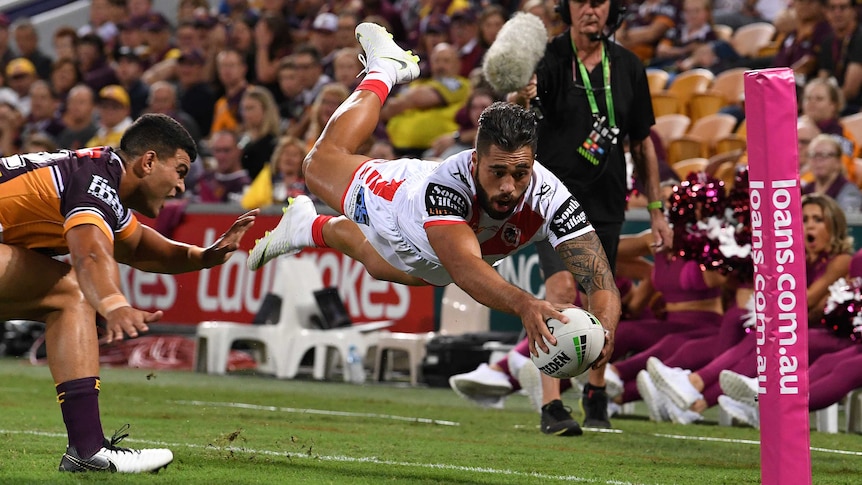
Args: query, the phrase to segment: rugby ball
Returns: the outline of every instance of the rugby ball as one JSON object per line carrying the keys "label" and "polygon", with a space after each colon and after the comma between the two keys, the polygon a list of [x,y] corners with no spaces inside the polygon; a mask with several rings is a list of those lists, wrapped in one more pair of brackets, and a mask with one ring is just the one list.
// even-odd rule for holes
{"label": "rugby ball", "polygon": [[570,319],[567,325],[556,319],[550,319],[546,321],[547,327],[557,340],[557,345],[552,345],[546,341],[550,352],[546,354],[538,347],[538,356],[532,356],[533,363],[544,373],[550,376],[561,379],[574,377],[586,372],[599,357],[605,341],[605,331],[597,318],[589,312],[580,308],[568,308],[560,311]]}

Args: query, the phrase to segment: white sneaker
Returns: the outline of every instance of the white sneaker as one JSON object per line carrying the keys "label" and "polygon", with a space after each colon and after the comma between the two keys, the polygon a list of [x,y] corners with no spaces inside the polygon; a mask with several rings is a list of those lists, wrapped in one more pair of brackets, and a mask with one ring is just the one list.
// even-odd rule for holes
{"label": "white sneaker", "polygon": [[[309,197],[302,195],[293,199],[287,207],[283,209],[283,215],[277,226],[272,230],[265,233],[264,237],[257,240],[247,260],[248,270],[255,271],[269,261],[281,255],[291,255],[310,245],[297,242],[301,238],[296,234],[300,231],[310,230],[311,225],[318,214],[313,202]],[[310,234],[305,237],[310,238]]]}
{"label": "white sneaker", "polygon": [[395,84],[402,84],[417,79],[420,73],[418,56],[413,55],[412,51],[406,51],[400,48],[394,41],[391,34],[382,26],[372,23],[360,23],[355,30],[355,37],[365,52],[358,57],[364,68],[362,73],[367,73],[377,62],[384,61],[392,62],[395,66],[396,77]]}
{"label": "white sneaker", "polygon": [[654,357],[650,357],[647,362],[647,370],[654,383],[659,390],[666,394],[669,399],[680,408],[685,409],[689,409],[694,402],[703,398],[702,394],[691,384],[688,378],[690,371],[666,366],[658,359]]}
{"label": "white sneaker", "polygon": [[610,365],[606,365],[605,368],[604,375],[606,386],[606,392],[609,399],[613,399],[624,392],[624,383],[617,373],[612,370]]}
{"label": "white sneaker", "polygon": [[115,441],[105,440],[104,446],[91,457],[85,459],[80,457],[74,447],[69,446],[63,456],[58,471],[73,472],[104,471],[126,473],[158,472],[161,468],[166,468],[173,460],[173,453],[167,449],[150,449],[134,450],[115,446],[119,439]]}
{"label": "white sneaker", "polygon": [[718,402],[722,410],[733,418],[742,423],[746,424],[755,428],[759,428],[759,410],[758,406],[748,404],[734,399],[726,395],[719,395]]}
{"label": "white sneaker", "polygon": [[517,376],[517,378],[522,388],[527,395],[532,405],[537,412],[542,413],[543,397],[541,376],[541,372],[532,361],[522,364]]}
{"label": "white sneaker", "polygon": [[647,407],[650,421],[661,422],[669,421],[670,417],[666,408],[666,399],[663,394],[658,391],[649,374],[646,370],[641,370],[638,374],[636,380],[637,387],[640,395]]}
{"label": "white sneaker", "polygon": [[758,386],[757,378],[752,378],[727,370],[722,370],[719,377],[719,384],[724,394],[735,400],[740,401],[752,406],[757,406]]}
{"label": "white sneaker", "polygon": [[507,375],[502,372],[491,369],[488,365],[483,363],[475,370],[467,373],[451,376],[449,380],[450,386],[455,393],[484,407],[502,407],[503,398],[512,392],[512,387]]}
{"label": "white sneaker", "polygon": [[685,425],[699,421],[703,419],[702,415],[696,412],[678,407],[670,399],[665,400],[666,406],[666,410],[672,422]]}

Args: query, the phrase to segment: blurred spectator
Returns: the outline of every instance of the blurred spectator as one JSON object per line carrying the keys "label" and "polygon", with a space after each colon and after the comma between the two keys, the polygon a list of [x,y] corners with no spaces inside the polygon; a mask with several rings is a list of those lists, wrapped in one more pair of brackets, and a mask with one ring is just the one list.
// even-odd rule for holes
{"label": "blurred spectator", "polygon": [[302,140],[306,143],[306,148],[310,150],[322,132],[324,127],[340,104],[346,100],[350,93],[344,86],[339,83],[331,83],[324,86],[314,102],[305,112],[302,120],[290,128],[288,133]]}
{"label": "blurred spectator", "polygon": [[295,65],[293,56],[289,56],[281,59],[278,74],[278,95],[275,99],[281,99],[278,102],[279,114],[282,120],[282,124],[285,129],[295,124],[301,119],[306,108],[302,96],[303,89],[299,71]]}
{"label": "blurred spectator", "polygon": [[843,141],[834,135],[820,134],[810,141],[807,152],[808,164],[814,179],[813,181],[802,186],[802,194],[824,194],[833,198],[846,214],[858,213],[862,207],[862,193],[856,185],[848,180],[844,175],[841,159],[842,153],[841,145]]}
{"label": "blurred spectator", "polygon": [[30,88],[30,114],[26,119],[22,131],[22,136],[26,137],[34,133],[43,133],[54,140],[65,128],[59,116],[59,109],[60,103],[52,90],[50,85],[47,81],[39,79],[33,82]]}
{"label": "blurred spectator", "polygon": [[274,88],[277,82],[277,72],[279,60],[290,53],[293,47],[293,40],[289,27],[282,16],[268,14],[262,16],[254,26],[254,36],[255,54],[254,63],[256,84]]}
{"label": "blurred spectator", "polygon": [[209,144],[209,148],[215,161],[215,166],[205,172],[192,189],[194,200],[198,202],[213,203],[238,202],[247,186],[251,183],[251,179],[241,163],[241,151],[238,146],[237,134],[229,129],[213,132]]}
{"label": "blurred spectator", "polygon": [[426,78],[431,76],[430,58],[430,54],[438,44],[449,42],[450,30],[450,18],[442,14],[432,14],[422,19],[419,24],[419,34],[417,46],[414,50],[420,59],[420,76]]}
{"label": "blurred spectator", "polygon": [[362,52],[360,48],[356,47],[348,47],[337,50],[333,57],[334,81],[340,83],[346,87],[352,92],[358,84],[360,80],[357,76],[363,70],[363,66],[359,60],[358,55]]}
{"label": "blurred spectator", "polygon": [[388,140],[380,139],[373,140],[373,142],[366,155],[371,159],[392,160],[397,158],[395,151],[391,144]]}
{"label": "blurred spectator", "polygon": [[0,156],[9,156],[20,152],[21,139],[20,136],[24,118],[14,104],[2,97],[0,100]]}
{"label": "blurred spectator", "polygon": [[[360,22],[360,16],[354,11],[343,11],[338,13],[338,29],[336,33],[336,49],[359,47],[355,37],[355,28]],[[391,29],[389,32],[392,33]],[[398,41],[396,36],[396,41]]]}
{"label": "blurred spectator", "polygon": [[140,79],[142,78],[144,60],[130,47],[123,46],[118,49],[116,63],[116,73],[118,80],[118,84],[124,88],[130,97],[131,105],[131,110],[130,115],[133,119],[137,119],[143,112],[147,105],[150,94],[150,87]]}
{"label": "blurred spectator", "polygon": [[323,72],[331,78],[334,74],[332,65],[333,55],[338,46],[338,39],[336,35],[339,27],[339,17],[333,13],[325,12],[317,15],[314,20],[308,33],[307,43],[316,49],[320,57],[320,63],[323,68]]}
{"label": "blurred spectator", "polygon": [[144,35],[142,28],[148,17],[128,17],[118,24],[118,29],[117,46],[124,46],[134,49],[142,57],[146,56],[149,49],[145,42]]}
{"label": "blurred spectator", "polygon": [[808,83],[804,88],[802,103],[802,115],[808,117],[815,123],[822,133],[835,135],[841,138],[842,159],[848,178],[854,181],[858,180],[854,159],[859,156],[859,144],[852,134],[842,125],[839,115],[844,106],[843,94],[833,79],[821,79],[817,78]]}
{"label": "blurred spectator", "polygon": [[255,82],[256,74],[255,64],[256,60],[256,49],[254,43],[254,28],[257,17],[244,16],[239,18],[237,17],[232,18],[228,30],[228,46],[233,49],[239,52],[243,59],[246,66],[246,71],[245,75],[247,82]]}
{"label": "blurred spectator", "polygon": [[410,83],[407,88],[394,97],[389,97],[381,110],[381,119],[386,125],[386,129],[393,146],[398,154],[404,156],[418,156],[430,147],[437,137],[454,132],[458,127],[454,120],[455,114],[463,105],[470,93],[470,85],[468,79],[458,75],[460,64],[457,52],[452,45],[444,43],[436,46],[430,56],[432,79],[419,79]]}
{"label": "blurred spectator", "polygon": [[174,36],[176,47],[179,53],[188,52],[195,50],[203,50],[204,46],[205,37],[200,35],[198,29],[193,21],[183,21],[178,23]]}
{"label": "blurred spectator", "polygon": [[795,14],[796,28],[787,35],[771,63],[771,67],[788,67],[792,68],[797,79],[797,85],[801,87],[812,77],[816,76],[816,51],[830,32],[831,28],[825,18],[821,0],[796,0],[791,4]]}
{"label": "blurred spectator", "polygon": [[77,58],[79,67],[83,81],[96,92],[106,85],[117,84],[118,80],[112,67],[107,63],[105,45],[101,38],[97,35],[93,34],[86,34],[80,37],[77,47]]}
{"label": "blurred spectator", "polygon": [[210,6],[208,0],[179,0],[177,8],[177,22],[193,21],[204,16],[210,17],[208,13]]}
{"label": "blurred spectator", "polygon": [[39,78],[46,79],[50,76],[52,59],[39,49],[39,37],[36,29],[29,19],[22,18],[17,20],[12,24],[11,28],[19,55],[29,60],[34,65]]}
{"label": "blurred spectator", "polygon": [[278,113],[278,108],[270,91],[262,86],[252,85],[245,90],[240,103],[240,109],[242,118],[241,129],[241,136],[238,144],[242,151],[241,164],[252,178],[256,177],[263,167],[270,159],[280,132],[280,121]]}
{"label": "blurred spectator", "polygon": [[[479,35],[479,42],[481,47],[486,50],[492,45],[503,26],[508,19],[508,12],[502,7],[496,4],[492,4],[483,8],[480,12],[478,17]],[[532,13],[542,19],[544,24],[545,20],[542,15],[542,10],[548,10],[546,6],[541,1],[536,5],[542,9],[538,12],[533,12],[526,9],[531,2],[525,3],[525,12]],[[547,29],[549,24],[545,23]],[[549,15],[544,16],[549,18]]]}
{"label": "blurred spectator", "polygon": [[[404,5],[409,2],[402,1],[398,2],[399,7],[394,6],[389,0],[361,0],[361,6],[357,12],[358,19],[363,19],[368,16],[373,14],[381,17],[386,20],[387,27],[387,31],[393,34],[394,40],[403,46],[409,45],[409,39],[407,30],[403,21],[402,10],[407,10]],[[341,46],[345,47],[348,45],[342,44]],[[358,24],[358,20],[354,27]]]}
{"label": "blurred spectator", "polygon": [[485,52],[486,48],[481,45],[479,38],[479,28],[475,12],[471,9],[465,9],[454,13],[451,19],[450,32],[450,39],[453,45],[458,51],[460,62],[460,75],[466,78],[474,68],[481,66],[481,60]]}
{"label": "blurred spectator", "polygon": [[127,13],[128,17],[144,17],[152,13],[153,13],[153,4],[152,0],[126,0]]}
{"label": "blurred spectator", "polygon": [[633,4],[626,15],[624,24],[616,33],[616,40],[625,47],[632,51],[645,63],[650,62],[654,56],[657,45],[670,29],[676,27],[678,12],[676,6],[668,0],[646,0],[639,4]]}
{"label": "blurred spectator", "polygon": [[29,93],[31,85],[38,79],[35,67],[27,58],[20,57],[14,59],[7,64],[6,71],[6,81],[9,87],[14,91],[17,96],[16,107],[25,119],[30,114],[30,100]]}
{"label": "blurred spectator", "polygon": [[[144,41],[148,47],[148,54],[145,60],[145,69],[149,70],[154,68],[164,61],[178,57],[179,53],[172,44],[172,26],[169,20],[163,14],[156,12],[152,12],[147,18],[142,27]],[[164,77],[160,77],[157,79],[164,79]]]}
{"label": "blurred spectator", "polygon": [[57,137],[57,144],[61,147],[74,150],[85,147],[88,141],[95,136],[99,126],[95,121],[95,96],[93,90],[85,84],[78,84],[71,89],[66,97],[65,110],[62,116],[62,122],[65,127]]}
{"label": "blurred spectator", "polygon": [[691,69],[681,62],[693,53],[695,49],[717,40],[717,36],[712,27],[710,7],[710,0],[685,0],[682,9],[682,22],[667,31],[665,35],[659,42],[651,65],[654,67],[665,68],[673,67],[676,71]]}
{"label": "blurred spectator", "polygon": [[862,31],[857,24],[857,13],[852,0],[826,0],[826,17],[831,27],[832,31],[819,47],[818,62],[818,77],[824,78],[833,75],[841,88],[847,104],[841,115],[857,113],[862,105]]}
{"label": "blurred spectator", "polygon": [[82,82],[81,75],[73,58],[58,58],[52,65],[52,70],[49,79],[53,90],[64,105],[68,93],[71,88],[80,82]]}
{"label": "blurred spectator", "polygon": [[75,30],[69,26],[63,26],[54,31],[52,38],[52,43],[54,51],[54,57],[55,61],[61,59],[67,58],[73,60],[77,58],[77,52],[78,36]]}
{"label": "blurred spectator", "polygon": [[202,51],[192,51],[181,54],[177,61],[177,88],[179,99],[179,106],[181,110],[187,113],[194,119],[201,131],[201,137],[208,137],[213,120],[214,107],[217,97],[210,83],[206,81],[204,69],[205,59]]}
{"label": "blurred spectator", "polygon": [[178,121],[189,133],[196,143],[199,143],[202,137],[201,130],[196,122],[190,115],[179,108],[176,87],[168,81],[158,81],[150,87],[150,91],[148,107],[146,111],[150,113],[159,113],[164,114]]}
{"label": "blurred spectator", "polygon": [[456,113],[455,118],[459,128],[453,133],[444,134],[435,139],[430,150],[424,154],[422,158],[438,158],[442,159],[464,150],[474,148],[476,133],[477,133],[479,117],[484,109],[498,100],[493,91],[489,89],[479,88],[472,91],[467,99],[465,106]]}
{"label": "blurred spectator", "polygon": [[4,14],[0,13],[0,71],[5,72],[6,66],[12,59],[16,57],[9,44],[10,36],[9,30],[10,22],[9,18]]}
{"label": "blurred spectator", "polygon": [[112,22],[110,18],[112,11],[110,0],[91,0],[89,12],[89,22],[78,29],[77,33],[80,38],[90,34],[96,34],[102,41],[103,45],[107,45],[112,46],[117,36],[118,32],[117,26]]}
{"label": "blurred spectator", "polygon": [[798,154],[800,181],[803,184],[814,182],[814,177],[810,169],[808,161],[808,147],[813,139],[822,132],[817,126],[808,116],[802,116],[798,118],[797,127]]}
{"label": "blurred spectator", "polygon": [[303,93],[301,94],[304,106],[308,107],[314,102],[323,87],[332,82],[331,78],[323,72],[320,55],[316,48],[307,44],[303,44],[297,48],[295,52],[291,56],[294,64],[298,71],[300,81],[303,87]]}
{"label": "blurred spectator", "polygon": [[471,3],[467,0],[431,0],[423,3],[422,4],[419,12],[420,18],[425,18],[430,15],[437,14],[445,14],[451,18],[452,14],[457,11],[469,8]]}
{"label": "blurred spectator", "polygon": [[109,85],[102,88],[99,92],[99,97],[96,107],[96,111],[98,118],[98,129],[95,135],[87,142],[85,146],[110,146],[119,149],[121,136],[132,123],[130,116],[130,98],[125,89],[118,85]]}
{"label": "blurred spectator", "polygon": [[[762,13],[758,11],[758,0],[715,0],[712,11],[715,24],[727,25],[735,30],[741,26],[761,21],[772,22],[773,18],[765,18]],[[769,12],[773,15],[778,12]]]}
{"label": "blurred spectator", "polygon": [[58,146],[55,140],[44,133],[38,132],[33,132],[22,137],[22,142],[21,153],[34,153],[41,152],[52,153],[58,150]]}
{"label": "blurred spectator", "polygon": [[222,130],[238,130],[241,118],[239,111],[240,100],[248,85],[246,78],[247,67],[240,52],[233,49],[226,49],[218,54],[216,59],[217,75],[220,82],[224,89],[224,95],[218,98],[215,105],[213,121],[210,132],[214,132]]}
{"label": "blurred spectator", "polygon": [[242,197],[241,204],[246,210],[276,204],[286,203],[289,198],[301,195],[310,195],[302,174],[302,163],[307,153],[304,142],[292,136],[281,136],[273,152],[270,163],[266,164],[258,175],[253,181]]}

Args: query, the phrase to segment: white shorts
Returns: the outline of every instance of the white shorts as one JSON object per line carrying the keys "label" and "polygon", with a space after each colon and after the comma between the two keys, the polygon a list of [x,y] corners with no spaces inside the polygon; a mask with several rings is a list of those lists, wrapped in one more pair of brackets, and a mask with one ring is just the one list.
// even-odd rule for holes
{"label": "white shorts", "polygon": [[342,198],[342,213],[358,225],[367,239],[380,255],[397,269],[424,280],[433,285],[443,286],[452,282],[451,277],[438,261],[432,261],[421,254],[417,247],[404,238],[399,226],[399,217],[409,216],[411,211],[406,197],[396,197],[396,192],[402,188],[402,184],[414,184],[421,180],[437,166],[436,162],[413,159],[384,160],[374,159],[364,163],[355,172],[352,180]]}

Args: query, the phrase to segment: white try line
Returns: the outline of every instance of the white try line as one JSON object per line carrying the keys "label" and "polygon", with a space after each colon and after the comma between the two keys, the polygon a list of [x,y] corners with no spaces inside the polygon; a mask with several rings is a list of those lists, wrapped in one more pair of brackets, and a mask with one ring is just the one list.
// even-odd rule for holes
{"label": "white try line", "polygon": [[[591,483],[610,485],[634,485],[630,482],[611,480],[596,480],[570,475],[552,475],[536,472],[524,472],[514,470],[464,466],[435,463],[421,463],[384,460],[374,457],[353,457],[341,455],[320,455],[315,453],[301,452],[300,453],[268,450],[260,450],[243,447],[222,447],[211,445],[205,445],[124,438],[124,442],[131,442],[155,446],[177,448],[182,447],[192,449],[208,449],[218,451],[229,451],[233,453],[243,453],[251,455],[263,455],[283,457],[291,459],[307,458],[324,461],[348,463],[368,463],[379,465],[460,471],[517,477],[568,482]],[[0,434],[11,434],[30,435],[57,438],[66,438],[66,434],[40,431],[16,430],[8,430],[0,429]]]}
{"label": "white try line", "polygon": [[[663,434],[657,433],[653,436],[665,438],[685,440],[704,441],[729,443],[736,444],[744,444],[760,446],[760,441],[756,440],[731,439],[725,438],[706,437],[694,436]],[[842,450],[814,447],[810,447],[810,451],[815,451],[828,453],[857,456],[862,456],[862,452],[858,451]]]}
{"label": "white try line", "polygon": [[258,405],[246,403],[220,402],[212,402],[192,400],[176,400],[167,402],[175,404],[198,406],[224,407],[279,412],[303,414],[313,414],[331,416],[372,418],[411,422],[415,423],[430,424],[449,426],[460,426],[460,423],[452,421],[415,417],[410,417],[372,413],[360,413],[340,411],[271,406]]}

